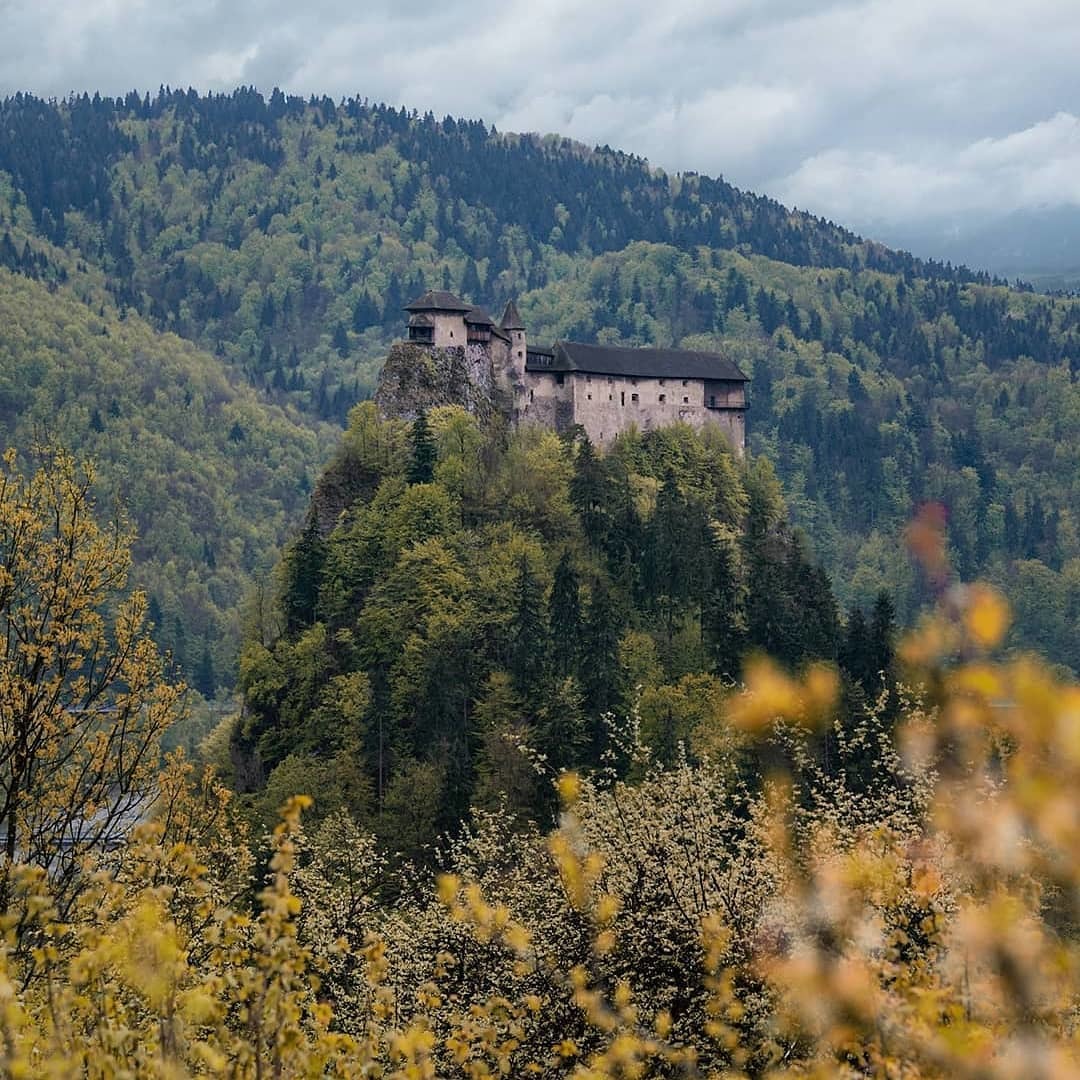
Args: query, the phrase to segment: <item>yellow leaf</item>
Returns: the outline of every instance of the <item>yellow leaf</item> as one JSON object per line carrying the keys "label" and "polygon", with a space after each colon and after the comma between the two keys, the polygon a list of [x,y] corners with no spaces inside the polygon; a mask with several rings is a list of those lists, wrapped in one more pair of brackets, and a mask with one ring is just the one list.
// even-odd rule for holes
{"label": "yellow leaf", "polygon": [[973,642],[982,648],[989,649],[1000,644],[1009,625],[1010,614],[1007,602],[996,590],[983,584],[970,586],[968,603],[965,613],[965,623],[967,631]]}

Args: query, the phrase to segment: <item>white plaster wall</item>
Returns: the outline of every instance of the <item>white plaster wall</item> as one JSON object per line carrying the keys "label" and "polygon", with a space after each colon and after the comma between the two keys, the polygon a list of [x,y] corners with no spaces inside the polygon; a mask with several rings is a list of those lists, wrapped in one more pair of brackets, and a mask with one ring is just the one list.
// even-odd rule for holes
{"label": "white plaster wall", "polygon": [[575,424],[581,425],[592,442],[599,447],[610,446],[617,435],[633,426],[645,431],[683,421],[699,431],[707,425],[717,425],[724,433],[737,454],[745,451],[745,415],[741,405],[744,395],[741,386],[730,397],[731,407],[705,408],[706,384],[700,379],[657,379],[565,373],[563,385],[559,386],[557,373],[528,371],[513,386],[514,416],[515,422],[537,424],[561,431]]}
{"label": "white plaster wall", "polygon": [[435,321],[434,336],[434,346],[439,347],[465,347],[467,343],[467,332],[463,315],[456,315],[445,313],[437,313],[433,316]]}

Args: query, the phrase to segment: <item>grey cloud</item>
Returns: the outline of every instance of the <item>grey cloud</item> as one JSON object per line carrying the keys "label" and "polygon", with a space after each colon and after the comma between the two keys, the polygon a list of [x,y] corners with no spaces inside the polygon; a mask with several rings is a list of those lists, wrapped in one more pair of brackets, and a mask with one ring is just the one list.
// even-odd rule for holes
{"label": "grey cloud", "polygon": [[552,131],[641,153],[664,167],[714,173],[850,223],[900,223],[973,210],[987,215],[1043,205],[1080,204],[1077,52],[1080,45],[1080,6],[1073,0],[1027,0],[1023,5],[982,0],[601,0],[507,0],[390,2],[250,0],[49,0],[0,2],[0,92],[26,89],[53,96],[87,88],[113,93],[168,84],[220,90],[245,82],[302,93],[355,94],[456,115],[479,116],[507,130]]}

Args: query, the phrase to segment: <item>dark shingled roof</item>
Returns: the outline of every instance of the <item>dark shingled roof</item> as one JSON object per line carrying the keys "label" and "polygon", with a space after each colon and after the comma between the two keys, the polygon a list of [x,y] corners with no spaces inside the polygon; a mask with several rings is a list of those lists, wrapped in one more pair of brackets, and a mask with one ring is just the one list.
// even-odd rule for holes
{"label": "dark shingled roof", "polygon": [[465,322],[469,324],[494,327],[494,321],[485,309],[481,306],[477,305],[470,308],[464,316]]}
{"label": "dark shingled roof", "polygon": [[525,325],[513,299],[507,302],[500,324],[503,330],[525,330]]}
{"label": "dark shingled roof", "polygon": [[539,355],[535,364],[527,358],[527,368],[531,370],[561,372],[578,371],[593,374],[646,378],[689,378],[749,382],[748,377],[728,358],[720,354],[687,350],[608,346],[559,341],[551,349],[552,360],[544,363]]}
{"label": "dark shingled roof", "polygon": [[468,312],[473,306],[464,302],[450,292],[441,290],[430,290],[406,306],[405,310],[413,312],[425,311]]}

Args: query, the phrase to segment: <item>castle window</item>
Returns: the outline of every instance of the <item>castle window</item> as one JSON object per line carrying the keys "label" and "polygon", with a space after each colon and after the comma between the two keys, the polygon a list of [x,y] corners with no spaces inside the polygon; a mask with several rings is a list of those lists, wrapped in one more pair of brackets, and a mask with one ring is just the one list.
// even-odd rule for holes
{"label": "castle window", "polygon": [[689,385],[688,384],[688,380],[684,379],[682,381],[682,385],[685,386]]}
{"label": "castle window", "polygon": [[659,385],[663,386],[664,384],[665,386],[665,380],[663,379],[659,379]]}
{"label": "castle window", "polygon": [[685,403],[689,403],[689,397],[685,396],[683,398],[683,402]]}
{"label": "castle window", "polygon": [[523,351],[519,349],[517,354],[520,359],[523,355]]}
{"label": "castle window", "polygon": [[611,394],[609,394],[608,400],[611,401],[613,400],[613,395]]}
{"label": "castle window", "polygon": [[621,390],[620,394],[621,400],[621,405],[625,407],[625,392]]}
{"label": "castle window", "polygon": [[639,398],[637,393],[632,393],[631,395],[631,399],[632,403],[634,403],[638,402]]}
{"label": "castle window", "polygon": [[659,402],[663,404],[666,400],[666,395],[664,394],[660,394],[659,397]]}
{"label": "castle window", "polygon": [[591,401],[592,400],[592,396],[590,392],[588,395],[587,393],[587,400]]}
{"label": "castle window", "polygon": [[559,372],[556,377],[557,385],[564,386],[564,374]]}
{"label": "castle window", "polygon": [[534,395],[534,391],[530,388],[529,394],[529,398],[530,402],[533,401]]}

